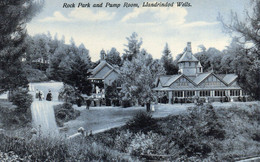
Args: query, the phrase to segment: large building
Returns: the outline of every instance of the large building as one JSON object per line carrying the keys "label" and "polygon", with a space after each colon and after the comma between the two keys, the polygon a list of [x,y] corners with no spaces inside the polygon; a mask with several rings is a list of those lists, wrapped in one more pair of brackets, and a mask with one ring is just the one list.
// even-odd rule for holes
{"label": "large building", "polygon": [[182,102],[193,102],[199,99],[206,101],[233,101],[245,99],[245,95],[242,89],[238,86],[237,81],[237,75],[233,74],[216,74],[212,71],[207,72],[203,72],[203,68],[200,62],[192,53],[191,47],[191,43],[188,41],[186,49],[181,58],[178,60],[179,74],[175,75],[159,76],[156,81],[156,88],[153,90],[157,92],[159,98],[167,98],[167,103]]}

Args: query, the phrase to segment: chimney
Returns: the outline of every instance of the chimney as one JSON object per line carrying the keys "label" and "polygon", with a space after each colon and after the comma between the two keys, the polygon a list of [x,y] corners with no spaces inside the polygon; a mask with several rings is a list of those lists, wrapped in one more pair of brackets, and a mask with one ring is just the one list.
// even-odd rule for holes
{"label": "chimney", "polygon": [[191,52],[191,42],[187,42],[187,52]]}

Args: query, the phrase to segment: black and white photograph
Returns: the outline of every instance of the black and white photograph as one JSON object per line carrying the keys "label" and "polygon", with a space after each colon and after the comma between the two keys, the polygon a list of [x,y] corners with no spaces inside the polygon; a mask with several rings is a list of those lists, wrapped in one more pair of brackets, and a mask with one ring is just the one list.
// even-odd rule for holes
{"label": "black and white photograph", "polygon": [[130,162],[223,162],[255,162],[260,161],[260,0],[254,0],[134,0],[0,0],[0,162],[87,162],[94,161],[115,162],[119,161]]}

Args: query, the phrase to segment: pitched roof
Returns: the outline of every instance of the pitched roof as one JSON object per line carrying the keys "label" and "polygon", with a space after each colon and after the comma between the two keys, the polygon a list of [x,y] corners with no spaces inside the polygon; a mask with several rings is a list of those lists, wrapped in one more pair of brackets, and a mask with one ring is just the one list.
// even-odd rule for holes
{"label": "pitched roof", "polygon": [[198,76],[193,79],[193,82],[197,84],[197,85],[210,75],[212,72],[208,72],[206,73],[202,73],[198,75]]}
{"label": "pitched roof", "polygon": [[169,86],[173,83],[178,79],[181,78],[179,77],[183,75],[181,74],[177,75],[175,75],[171,76],[168,80],[163,86]]}
{"label": "pitched roof", "polygon": [[159,79],[162,85],[164,86],[164,84],[173,76],[161,75],[163,76],[159,76]]}
{"label": "pitched roof", "polygon": [[[114,72],[119,73],[117,69],[116,69],[111,65],[104,60],[100,60],[102,61],[93,69],[89,71],[92,73],[92,77],[91,75],[90,79],[103,79],[107,77],[112,71],[116,71]],[[105,67],[107,66],[111,69],[105,74],[104,74],[102,78],[96,78],[95,75],[99,73],[104,67]]]}
{"label": "pitched roof", "polygon": [[198,62],[199,60],[193,55],[191,51],[185,51],[181,58],[178,60],[178,64],[180,62]]}
{"label": "pitched roof", "polygon": [[224,81],[228,84],[232,83],[235,79],[236,80],[237,77],[239,77],[235,74],[226,74],[223,78]]}

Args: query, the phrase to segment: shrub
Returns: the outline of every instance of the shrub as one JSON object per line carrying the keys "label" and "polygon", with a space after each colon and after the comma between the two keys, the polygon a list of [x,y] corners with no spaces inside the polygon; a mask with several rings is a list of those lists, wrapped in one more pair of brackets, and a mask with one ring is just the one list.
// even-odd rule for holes
{"label": "shrub", "polygon": [[225,130],[224,132],[223,126],[220,122],[216,113],[212,105],[210,104],[205,104],[207,105],[194,107],[188,109],[188,116],[187,116],[191,122],[197,130],[200,136],[201,135],[211,136],[218,139],[224,139],[225,135]]}
{"label": "shrub", "polygon": [[147,113],[147,112],[140,111],[131,119],[126,123],[127,128],[134,132],[140,132],[138,131],[147,132],[153,130],[159,130],[159,128],[157,124],[157,120],[153,119],[151,113]]}
{"label": "shrub", "polygon": [[131,101],[127,100],[122,100],[122,107],[124,108],[131,107]]}
{"label": "shrub", "polygon": [[27,78],[29,82],[38,82],[47,81],[49,80],[47,76],[46,76],[44,72],[38,69],[34,68],[33,67],[29,65],[25,65],[24,68],[25,73]]}
{"label": "shrub", "polygon": [[31,103],[33,102],[33,98],[32,95],[28,94],[28,91],[26,90],[17,90],[16,92],[15,90],[10,99],[13,103],[13,104],[17,106],[17,110],[18,110],[23,113],[26,113],[29,108],[30,110]]}
{"label": "shrub", "polygon": [[1,124],[5,129],[9,129],[22,127],[27,125],[27,124],[31,122],[32,118],[30,108],[32,101],[33,100],[31,95],[26,92],[28,91],[24,90],[20,89],[21,90],[13,91],[13,92],[10,96],[10,101],[11,99],[13,104],[14,105],[10,106],[11,103],[10,102],[6,102],[6,103],[1,102],[0,109],[0,118],[1,116],[0,122],[2,122]]}
{"label": "shrub", "polygon": [[130,143],[130,144],[127,149],[127,153],[128,152],[132,155],[138,156],[142,155],[157,154],[166,154],[162,151],[164,150],[158,150],[158,140],[159,142],[162,137],[159,134],[151,132],[149,132],[146,134],[140,132],[135,134],[134,135],[134,136]]}
{"label": "shrub", "polygon": [[80,111],[76,110],[72,107],[72,104],[68,103],[64,103],[59,105],[54,106],[54,110],[56,122],[57,122],[58,126],[63,126],[63,123],[69,121],[69,120],[73,120],[77,118],[80,114]]}
{"label": "shrub", "polygon": [[0,134],[0,152],[8,152],[12,151],[20,157],[25,160],[29,157],[29,161],[137,161],[128,156],[126,156],[117,151],[108,148],[100,144],[90,141],[88,141],[83,138],[78,141],[72,141],[61,138],[43,138],[40,134],[34,139],[24,138],[4,135]]}
{"label": "shrub", "polygon": [[79,106],[81,106],[84,101],[83,97],[81,97],[79,93],[75,90],[75,88],[69,85],[65,84],[64,84],[63,88],[60,90],[58,98],[59,98],[59,100],[67,102],[67,103],[76,104]]}
{"label": "shrub", "polygon": [[128,130],[124,131],[121,131],[119,135],[116,136],[115,141],[115,148],[120,151],[125,152],[127,152],[127,148],[128,148],[131,142],[133,137],[133,133]]}

